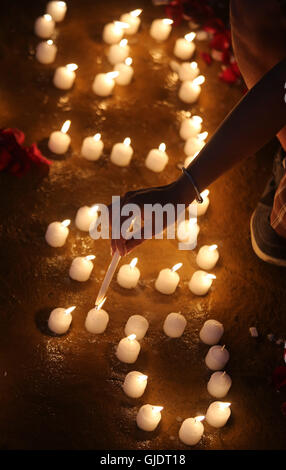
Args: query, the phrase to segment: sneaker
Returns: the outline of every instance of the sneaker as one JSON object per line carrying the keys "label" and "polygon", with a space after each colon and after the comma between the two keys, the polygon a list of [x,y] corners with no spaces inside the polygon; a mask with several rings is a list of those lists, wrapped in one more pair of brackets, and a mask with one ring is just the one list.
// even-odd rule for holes
{"label": "sneaker", "polygon": [[256,255],[262,260],[268,263],[286,267],[286,239],[280,237],[270,225],[270,216],[272,211],[274,196],[280,181],[285,171],[285,153],[281,147],[274,160],[273,171],[273,175],[267,184],[264,192],[258,204],[256,209],[252,215],[250,223],[251,239],[252,247]]}

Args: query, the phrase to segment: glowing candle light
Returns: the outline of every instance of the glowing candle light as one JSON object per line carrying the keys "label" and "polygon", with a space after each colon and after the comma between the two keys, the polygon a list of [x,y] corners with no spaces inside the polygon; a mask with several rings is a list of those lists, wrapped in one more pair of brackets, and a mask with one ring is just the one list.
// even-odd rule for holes
{"label": "glowing candle light", "polygon": [[195,45],[193,42],[194,38],[196,37],[196,33],[192,32],[185,35],[184,38],[180,38],[176,40],[174,50],[174,55],[182,60],[187,60],[191,58],[194,53],[195,49]]}
{"label": "glowing candle light", "polygon": [[129,165],[134,152],[132,146],[130,145],[131,143],[131,139],[127,136],[122,143],[118,143],[114,144],[111,152],[110,159],[112,163],[116,165],[121,167],[125,167]]}
{"label": "glowing candle light", "polygon": [[[184,162],[184,167],[187,168],[197,156],[201,152],[196,152],[195,154],[187,157],[186,158]],[[197,217],[197,213],[195,211],[194,214],[189,214],[193,217]],[[190,204],[189,209],[191,206]]]}
{"label": "glowing candle light", "polygon": [[198,416],[194,418],[189,418],[183,421],[179,431],[179,439],[185,444],[191,446],[196,445],[200,440],[202,436],[204,431],[204,427],[202,423],[202,422],[205,418],[205,416]]}
{"label": "glowing candle light", "polygon": [[187,220],[183,220],[183,221],[179,223],[177,230],[177,237],[180,242],[188,243],[189,244],[193,244],[195,247],[197,243],[197,238],[200,231],[200,228],[195,217],[194,217]]}
{"label": "glowing candle light", "polygon": [[55,23],[51,15],[50,14],[46,14],[36,19],[34,29],[35,34],[39,37],[46,39],[50,37],[53,33],[55,28]]}
{"label": "glowing candle light", "polygon": [[198,99],[201,92],[201,86],[204,82],[206,78],[202,75],[197,76],[194,80],[190,81],[189,80],[182,82],[181,86],[179,90],[179,98],[184,102],[190,104],[195,103]]}
{"label": "glowing candle light", "polygon": [[96,75],[94,80],[93,82],[92,89],[95,94],[99,96],[105,97],[111,95],[115,85],[115,78],[118,77],[119,73],[118,71],[114,71],[112,72],[104,73],[100,73]]}
{"label": "glowing candle light", "polygon": [[65,121],[60,131],[56,131],[52,132],[49,138],[48,145],[49,148],[53,153],[58,154],[62,154],[66,153],[69,147],[71,140],[70,136],[67,133],[69,129],[71,124],[71,120],[66,120],[68,121]]}
{"label": "glowing candle light", "polygon": [[158,425],[161,420],[161,412],[164,408],[161,406],[153,406],[149,404],[148,404],[141,406],[141,407],[138,412],[136,419],[137,426],[141,429],[145,431],[153,431]]}
{"label": "glowing candle light", "polygon": [[45,239],[48,244],[53,247],[62,247],[65,243],[68,236],[69,232],[68,226],[70,225],[71,221],[70,219],[67,219],[61,222],[53,222],[48,225],[47,230],[45,235]]}
{"label": "glowing candle light", "polygon": [[75,220],[75,224],[78,229],[82,231],[89,232],[90,226],[91,224],[97,220],[98,216],[98,205],[94,205],[92,206],[83,206],[78,209]]}
{"label": "glowing candle light", "polygon": [[191,62],[184,62],[178,65],[177,72],[181,81],[191,81],[197,77],[199,73],[199,70],[197,62],[193,61]]}
{"label": "glowing candle light", "polygon": [[218,246],[215,244],[211,245],[206,245],[201,247],[196,257],[196,262],[199,267],[204,270],[210,270],[214,268],[219,258]]}
{"label": "glowing candle light", "polygon": [[208,292],[211,286],[214,279],[216,279],[216,276],[214,275],[201,270],[197,270],[199,271],[195,271],[188,285],[192,293],[196,295],[206,295]]}
{"label": "glowing candle light", "polygon": [[126,39],[122,39],[119,44],[114,44],[110,46],[107,57],[109,62],[113,65],[124,62],[128,56],[130,51],[130,48],[128,44],[128,40]]}
{"label": "glowing candle light", "polygon": [[47,8],[46,10],[48,14],[50,14],[55,22],[62,22],[66,14],[67,8],[67,4],[63,1],[51,1],[47,3]]}
{"label": "glowing candle light", "polygon": [[92,260],[94,260],[96,256],[92,255],[87,255],[89,256],[81,257],[76,257],[72,262],[71,267],[70,265],[69,275],[72,279],[77,281],[80,282],[84,282],[88,280],[90,276],[93,269],[93,265]]}
{"label": "glowing candle light", "polygon": [[136,339],[136,334],[132,334],[127,337],[122,339],[119,343],[117,347],[116,354],[117,358],[122,362],[130,364],[135,362],[137,359],[141,348],[139,343]]}
{"label": "glowing candle light", "polygon": [[201,151],[201,150],[205,145],[205,140],[208,136],[208,132],[204,132],[200,133],[195,136],[189,137],[186,141],[184,147],[184,151],[186,155],[191,156]]}
{"label": "glowing candle light", "polygon": [[168,162],[169,158],[166,152],[166,147],[165,143],[161,143],[158,148],[159,149],[151,149],[148,154],[146,158],[145,163],[146,167],[152,171],[157,173],[163,171]]}
{"label": "glowing candle light", "polygon": [[99,159],[102,153],[104,146],[103,142],[101,139],[101,134],[97,132],[94,136],[86,137],[83,141],[81,149],[81,156],[88,160],[93,161],[95,161]]}
{"label": "glowing candle light", "polygon": [[143,10],[141,9],[137,9],[127,13],[121,15],[120,20],[121,21],[128,24],[129,28],[126,29],[126,34],[131,35],[136,34],[140,26],[141,21],[139,17],[141,14]]}
{"label": "glowing candle light", "polygon": [[146,388],[147,384],[148,376],[141,373],[137,371],[130,371],[126,376],[123,385],[123,389],[126,395],[127,395],[132,398],[138,398],[142,396]]}
{"label": "glowing candle light", "polygon": [[209,345],[213,345],[217,344],[220,340],[224,332],[224,328],[222,324],[216,320],[212,319],[208,319],[204,324],[200,331],[199,335],[202,342]]}
{"label": "glowing candle light", "polygon": [[228,403],[216,401],[216,402],[211,403],[209,407],[208,408],[206,415],[206,421],[212,426],[216,428],[219,428],[224,426],[228,420],[230,416],[231,412],[230,407],[231,403]]}
{"label": "glowing candle light", "polygon": [[[202,203],[198,203],[195,199],[189,206],[189,212],[190,216],[195,216],[199,217],[205,214],[208,208],[210,201],[209,197],[208,196],[210,192],[207,188],[201,194],[203,201]],[[193,157],[194,158],[196,157],[198,153]]]}
{"label": "glowing candle light", "polygon": [[66,309],[62,308],[57,308],[52,311],[49,317],[48,324],[49,329],[53,332],[60,335],[66,333],[68,330],[72,321],[72,317],[71,312],[77,307],[73,306],[71,307]]}
{"label": "glowing candle light", "polygon": [[230,357],[228,350],[224,346],[218,345],[213,345],[209,350],[205,358],[205,362],[207,366],[210,370],[216,371],[224,369],[224,368]]}
{"label": "glowing candle light", "polygon": [[36,58],[40,63],[45,64],[49,64],[53,62],[54,62],[57,52],[57,48],[55,44],[54,44],[52,40],[48,40],[46,41],[41,42],[37,45],[36,52]]}
{"label": "glowing candle light", "polygon": [[232,381],[229,375],[224,371],[225,372],[219,371],[212,373],[207,385],[207,389],[210,395],[216,398],[222,398],[226,396],[232,384]]}
{"label": "glowing candle light", "polygon": [[137,261],[138,263],[138,258],[134,258],[130,263],[131,264],[125,264],[121,266],[118,272],[117,277],[117,281],[120,286],[129,289],[135,288],[137,286],[140,276],[140,270],[136,267]]}
{"label": "glowing candle light", "polygon": [[169,36],[171,32],[172,28],[173,20],[169,19],[156,19],[152,22],[150,30],[150,34],[152,38],[159,42],[165,41]]}
{"label": "glowing candle light", "polygon": [[119,85],[124,86],[128,85],[131,81],[133,77],[134,73],[134,70],[132,66],[131,67],[132,62],[132,58],[128,56],[124,62],[125,63],[120,63],[115,65],[113,70],[118,72],[118,76],[115,78],[115,82]]}
{"label": "glowing candle light", "polygon": [[187,118],[182,121],[180,128],[180,135],[182,139],[186,140],[192,137],[196,137],[201,131],[202,125],[202,118],[199,116],[192,116],[191,118]]}
{"label": "glowing candle light", "polygon": [[74,83],[76,76],[75,72],[78,68],[77,64],[72,63],[70,64],[65,65],[67,66],[63,66],[56,68],[53,79],[53,83],[55,87],[60,89],[62,90],[66,90],[71,89]]}
{"label": "glowing candle light", "polygon": [[128,320],[125,326],[125,330],[124,331],[127,337],[128,335],[134,334],[136,335],[136,339],[139,340],[143,339],[149,327],[149,323],[146,318],[140,315],[132,315]]}
{"label": "glowing candle light", "polygon": [[179,283],[180,279],[179,274],[176,272],[182,267],[182,263],[179,263],[175,265],[171,268],[172,269],[166,268],[160,271],[155,283],[155,288],[160,292],[167,295],[172,294],[174,293]]}
{"label": "glowing candle light", "polygon": [[109,321],[109,316],[107,312],[103,309],[102,308],[106,300],[106,296],[97,306],[89,311],[86,318],[85,323],[85,327],[88,332],[95,334],[101,334],[105,331]]}
{"label": "glowing candle light", "polygon": [[173,312],[169,314],[168,315],[164,322],[163,329],[164,333],[168,336],[172,338],[176,338],[181,337],[184,332],[185,328],[186,328],[187,322],[185,318],[182,314]]}
{"label": "glowing candle light", "polygon": [[113,23],[109,23],[104,26],[103,33],[103,39],[105,43],[110,44],[115,44],[119,42],[122,38],[125,30],[129,29],[129,24],[124,22],[114,21]]}

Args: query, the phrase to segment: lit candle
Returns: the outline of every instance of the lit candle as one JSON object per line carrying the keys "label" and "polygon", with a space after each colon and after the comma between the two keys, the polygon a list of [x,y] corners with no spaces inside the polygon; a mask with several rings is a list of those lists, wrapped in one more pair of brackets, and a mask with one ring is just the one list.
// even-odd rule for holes
{"label": "lit candle", "polygon": [[120,63],[115,65],[113,70],[118,72],[118,76],[115,79],[116,84],[123,86],[124,86],[128,85],[131,81],[133,77],[134,73],[134,70],[132,66],[131,67],[132,62],[132,58],[128,57],[125,61],[124,63]]}
{"label": "lit candle", "polygon": [[55,308],[51,313],[49,317],[48,324],[49,329],[53,332],[57,334],[63,334],[67,332],[69,328],[72,321],[72,319],[71,312],[77,307],[73,306],[67,309],[61,308]]}
{"label": "lit candle", "polygon": [[109,321],[109,317],[108,313],[104,310],[102,308],[103,305],[106,299],[106,297],[98,306],[90,310],[87,315],[85,322],[85,327],[88,332],[95,334],[101,334],[105,331]]}
{"label": "lit candle", "polygon": [[126,395],[132,398],[138,398],[142,396],[146,388],[147,384],[148,376],[145,375],[137,371],[130,371],[126,376],[123,385],[123,389]]}
{"label": "lit candle", "polygon": [[67,119],[63,125],[60,131],[56,131],[52,132],[49,138],[48,145],[49,148],[53,153],[58,154],[62,154],[66,153],[69,147],[71,140],[70,136],[67,133],[70,127],[71,121]]}
{"label": "lit candle", "polygon": [[211,319],[206,321],[200,331],[199,335],[202,342],[209,345],[213,345],[217,344],[220,340],[224,332],[224,329],[223,324],[213,319]]}
{"label": "lit candle", "polygon": [[57,52],[57,48],[55,44],[54,44],[52,40],[48,40],[46,41],[41,42],[37,45],[36,52],[36,58],[40,63],[45,64],[49,64],[53,62],[54,62]]}
{"label": "lit candle", "polygon": [[203,203],[198,203],[196,200],[192,202],[189,206],[189,213],[190,215],[199,217],[205,214],[208,208],[210,201],[208,196],[209,194],[209,190],[207,189],[200,194],[203,199]]}
{"label": "lit candle", "polygon": [[121,266],[118,272],[117,277],[117,281],[120,286],[128,289],[135,288],[137,285],[138,281],[140,277],[140,270],[136,267],[137,261],[138,263],[138,258],[134,258],[130,263],[131,264],[125,264]]}
{"label": "lit candle", "polygon": [[185,35],[184,38],[180,38],[176,40],[174,50],[174,55],[179,58],[183,60],[187,60],[190,59],[193,54],[195,50],[195,45],[193,41],[196,35],[196,33],[192,32]]}
{"label": "lit candle", "polygon": [[195,137],[201,132],[202,124],[202,118],[199,116],[193,116],[190,118],[184,119],[181,124],[180,129],[180,135],[182,139],[186,140],[190,138],[191,137]]}
{"label": "lit candle", "polygon": [[92,86],[92,89],[95,94],[99,96],[105,97],[111,95],[115,85],[115,78],[119,75],[119,71],[112,71],[114,72],[104,73],[100,73],[96,75]]}
{"label": "lit candle", "polygon": [[205,140],[208,136],[208,132],[202,132],[195,136],[191,137],[188,138],[185,143],[184,147],[184,151],[186,155],[191,156],[201,151],[201,150],[205,145]]}
{"label": "lit candle", "polygon": [[197,444],[200,440],[204,432],[204,427],[202,423],[202,422],[205,418],[205,416],[198,416],[194,418],[189,418],[183,421],[179,431],[179,438],[184,444],[192,446]]}
{"label": "lit candle", "polygon": [[158,425],[161,420],[161,412],[163,408],[164,407],[158,406],[153,406],[149,404],[148,404],[141,406],[141,407],[138,412],[136,419],[137,426],[141,429],[145,431],[153,431]]}
{"label": "lit candle", "polygon": [[117,358],[122,362],[130,364],[135,362],[137,359],[141,348],[139,343],[136,339],[136,334],[132,334],[127,337],[122,339],[119,343],[117,347],[116,354]]}
{"label": "lit candle", "polygon": [[172,338],[176,338],[181,337],[184,332],[187,322],[185,318],[182,314],[173,312],[173,313],[168,314],[164,322],[163,329],[165,334],[170,337]]}
{"label": "lit candle", "polygon": [[191,81],[197,77],[199,73],[199,70],[197,62],[193,61],[191,63],[189,62],[184,62],[178,66],[177,72],[181,81]]}
{"label": "lit candle", "polygon": [[98,205],[94,205],[92,206],[83,206],[78,209],[75,220],[75,224],[78,229],[82,231],[89,232],[90,226],[91,224],[97,220],[98,216]]}
{"label": "lit candle", "polygon": [[173,20],[169,19],[154,19],[151,25],[150,32],[151,37],[159,42],[166,40],[169,36],[172,28]]}
{"label": "lit candle", "polygon": [[125,330],[124,331],[126,335],[127,336],[131,336],[129,335],[134,334],[136,335],[136,339],[139,340],[143,339],[149,327],[149,323],[146,318],[140,315],[132,315],[128,320],[125,326]]}
{"label": "lit candle", "polygon": [[199,267],[204,270],[210,270],[214,268],[219,258],[219,253],[217,248],[218,248],[216,244],[212,244],[214,245],[206,245],[201,247],[196,257],[196,262]]}
{"label": "lit candle", "polygon": [[228,350],[224,347],[226,346],[217,345],[213,345],[209,350],[205,358],[205,362],[207,366],[210,370],[216,371],[224,369],[225,366],[228,361],[230,356]]}
{"label": "lit candle", "polygon": [[126,34],[131,35],[137,33],[138,30],[140,25],[141,21],[139,17],[142,12],[142,9],[137,9],[122,15],[121,14],[120,21],[128,24],[129,26],[130,27],[126,29]]}
{"label": "lit candle", "polygon": [[180,223],[179,224],[177,230],[177,237],[180,242],[196,244],[197,240],[197,237],[200,231],[200,227],[197,223],[197,219],[195,218],[190,218],[189,220],[185,220]]}
{"label": "lit candle", "polygon": [[181,268],[182,264],[183,263],[179,263],[175,265],[170,269],[168,268],[161,270],[155,282],[155,288],[160,292],[167,295],[172,294],[174,293],[179,283],[180,279],[179,275],[176,271]]}
{"label": "lit candle", "polygon": [[[193,155],[186,157],[186,158],[184,162],[184,167],[187,168],[197,156],[200,153],[198,152]],[[191,216],[197,217],[197,215],[195,212],[194,215]],[[189,208],[191,206],[190,204]]]}
{"label": "lit candle", "polygon": [[114,21],[113,23],[109,23],[104,26],[103,33],[103,39],[105,43],[110,44],[115,44],[119,42],[122,39],[124,32],[125,29],[129,29],[129,24],[124,22]]}
{"label": "lit candle", "polygon": [[96,258],[95,257],[94,255],[89,255],[85,257],[76,257],[72,262],[71,267],[70,265],[69,275],[72,279],[80,282],[84,282],[88,280],[90,276],[93,269],[93,265],[92,260]]}
{"label": "lit candle", "polygon": [[129,54],[130,49],[128,44],[128,40],[126,39],[122,39],[119,44],[114,44],[110,46],[107,57],[109,62],[113,65],[120,63],[125,61]]}
{"label": "lit candle", "polygon": [[155,172],[159,172],[163,171],[168,162],[169,158],[166,152],[165,153],[166,147],[165,143],[161,143],[158,149],[154,149],[150,150],[146,158],[145,163],[146,167],[152,171]]}
{"label": "lit candle", "polygon": [[212,403],[209,405],[206,415],[206,421],[212,426],[216,428],[219,428],[224,426],[228,420],[230,416],[231,412],[230,407],[231,403],[226,403],[217,401]]}
{"label": "lit candle", "polygon": [[199,271],[195,271],[191,279],[188,284],[189,288],[193,294],[201,296],[207,294],[211,286],[214,279],[216,279],[216,276],[214,275],[201,270],[197,270]]}
{"label": "lit candle", "polygon": [[45,39],[49,38],[53,33],[55,28],[55,23],[51,15],[50,14],[46,14],[36,19],[35,25],[34,27],[34,31],[37,36]]}
{"label": "lit candle", "polygon": [[102,153],[104,146],[104,145],[101,139],[101,135],[102,134],[98,133],[93,136],[89,137],[86,137],[83,141],[81,149],[81,156],[88,160],[93,161],[94,161],[98,160]]}
{"label": "lit candle", "polygon": [[207,387],[209,394],[216,398],[222,398],[226,396],[232,384],[232,381],[229,375],[224,371],[225,372],[219,371],[215,371],[211,376],[208,382]]}
{"label": "lit candle", "polygon": [[47,5],[47,13],[50,14],[55,22],[59,22],[63,21],[64,17],[65,17],[67,9],[67,4],[63,1],[49,1]]}
{"label": "lit candle", "polygon": [[189,80],[182,82],[181,86],[179,90],[179,98],[184,102],[190,104],[195,103],[198,99],[201,92],[201,87],[200,85],[205,82],[205,77],[201,75],[197,77],[194,80],[190,81]]}
{"label": "lit candle", "polygon": [[117,143],[113,145],[110,157],[111,162],[116,165],[121,167],[125,167],[129,165],[134,152],[132,146],[130,145],[131,143],[131,139],[127,136],[122,143]]}
{"label": "lit candle", "polygon": [[53,83],[55,87],[60,89],[65,90],[71,89],[74,83],[76,76],[75,72],[78,68],[79,67],[75,64],[72,63],[65,66],[63,66],[56,68],[53,79]]}
{"label": "lit candle", "polygon": [[69,233],[68,225],[69,226],[71,222],[72,221],[68,219],[61,222],[53,222],[49,224],[45,235],[45,239],[48,244],[53,247],[62,247],[65,243]]}

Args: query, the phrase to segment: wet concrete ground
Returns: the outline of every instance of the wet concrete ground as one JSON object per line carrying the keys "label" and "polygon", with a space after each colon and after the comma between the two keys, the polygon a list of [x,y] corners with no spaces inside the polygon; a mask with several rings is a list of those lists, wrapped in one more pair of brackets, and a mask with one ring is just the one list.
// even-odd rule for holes
{"label": "wet concrete ground", "polygon": [[[183,160],[183,143],[178,135],[179,123],[188,110],[204,117],[204,129],[212,133],[241,96],[241,91],[217,81],[218,65],[214,64],[209,68],[198,59],[201,70],[207,78],[198,104],[190,108],[177,99],[178,83],[169,68],[175,38],[188,32],[187,24],[175,30],[166,44],[158,45],[149,37],[148,28],[154,17],[163,17],[162,9],[153,7],[148,1],[101,2],[72,0],[66,20],[57,27],[56,40],[59,50],[56,62],[48,67],[36,62],[33,53],[38,40],[32,33],[35,18],[44,12],[45,2],[31,2],[27,5],[5,1],[7,16],[1,18],[0,39],[1,72],[0,77],[1,108],[0,127],[18,127],[27,134],[27,144],[35,141],[46,151],[46,141],[51,131],[60,128],[65,119],[71,119],[72,149],[65,157],[55,159],[47,178],[34,171],[22,179],[5,174],[0,175],[1,294],[0,339],[0,449],[187,449],[177,438],[181,419],[204,413],[212,399],[205,388],[210,374],[203,362],[208,348],[199,341],[198,332],[206,319],[215,318],[225,325],[224,341],[232,356],[226,369],[234,381],[227,398],[232,404],[232,417],[223,429],[215,430],[206,424],[204,437],[194,449],[285,449],[285,420],[280,411],[282,399],[270,386],[270,375],[275,366],[282,364],[282,349],[267,340],[266,335],[273,332],[278,339],[285,333],[285,270],[264,264],[256,258],[250,246],[249,220],[271,169],[271,147],[243,162],[211,186],[211,203],[208,213],[200,222],[199,245],[217,243],[222,257],[214,271],[217,278],[209,295],[200,299],[190,293],[187,283],[195,269],[195,252],[178,252],[176,240],[148,241],[127,258],[138,256],[141,275],[140,285],[131,293],[112,282],[105,308],[110,313],[110,323],[104,335],[93,336],[84,329],[85,316],[92,307],[110,257],[109,241],[103,240],[95,242],[72,226],[66,246],[54,250],[43,241],[46,228],[51,221],[74,217],[79,206],[98,202],[109,203],[112,195],[122,194],[127,190],[170,182],[179,175],[177,164]],[[102,25],[139,6],[144,7],[142,31],[130,39],[131,55],[134,59],[135,79],[129,87],[116,87],[113,97],[101,99],[92,94],[91,85],[96,73],[110,70],[101,38]],[[142,314],[150,321],[150,328],[143,341],[139,358],[134,366],[123,365],[115,357],[115,347],[122,337],[126,321],[131,314]],[[63,338],[49,335],[46,324],[49,313],[54,307],[76,305],[71,330]],[[180,261],[184,263],[180,272],[181,282],[175,294],[167,297],[154,290],[154,281],[160,269],[173,265]],[[161,424],[153,434],[136,429],[135,419],[138,408],[145,403],[165,406]],[[72,258],[86,253],[96,253],[95,267],[89,282],[80,285],[68,278],[68,271]],[[125,374],[134,368],[149,375],[148,387],[142,398],[134,401],[123,394],[121,387]],[[74,61],[79,65],[75,87],[67,93],[53,88],[51,81],[55,67]],[[104,156],[95,164],[78,157],[82,138],[101,131],[105,147]],[[129,168],[123,169],[111,165],[109,155],[113,143],[123,140],[128,135],[136,152]],[[159,175],[151,173],[143,165],[148,150],[166,141],[170,161],[165,171]],[[168,339],[161,330],[166,314],[180,310],[189,321],[182,339]],[[256,325],[260,335],[258,339],[251,338],[247,329]],[[198,49],[208,46],[197,41]]]}

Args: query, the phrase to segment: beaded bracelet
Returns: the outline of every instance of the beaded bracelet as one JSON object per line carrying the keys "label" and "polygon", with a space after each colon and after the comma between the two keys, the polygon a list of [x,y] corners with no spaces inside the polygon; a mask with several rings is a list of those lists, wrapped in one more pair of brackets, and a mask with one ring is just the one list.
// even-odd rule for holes
{"label": "beaded bracelet", "polygon": [[187,176],[189,180],[192,184],[195,190],[196,196],[196,201],[201,204],[202,202],[203,204],[203,199],[197,186],[193,178],[189,172],[188,172],[186,168],[182,167],[182,172]]}

